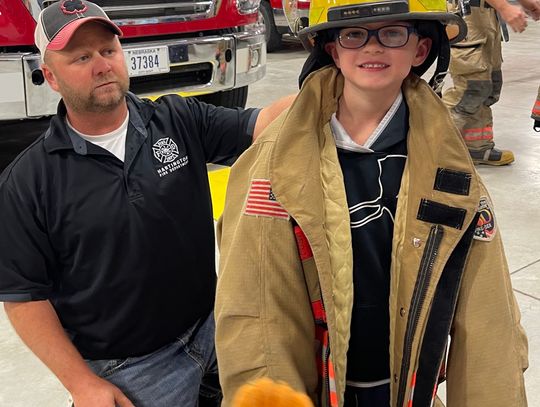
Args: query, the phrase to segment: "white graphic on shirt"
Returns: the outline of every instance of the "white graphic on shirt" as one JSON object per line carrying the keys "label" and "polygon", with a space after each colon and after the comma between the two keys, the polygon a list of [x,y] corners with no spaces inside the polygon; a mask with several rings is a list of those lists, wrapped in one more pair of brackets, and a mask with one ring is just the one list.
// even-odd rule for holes
{"label": "white graphic on shirt", "polygon": [[157,168],[157,172],[160,178],[170,174],[184,167],[189,163],[189,159],[187,155],[182,157],[181,157],[174,161],[169,163],[158,169]]}
{"label": "white graphic on shirt", "polygon": [[[394,218],[391,210],[384,205],[381,200],[383,195],[383,186],[382,177],[384,176],[383,167],[384,162],[388,159],[388,162],[394,161],[394,159],[402,160],[408,157],[405,155],[388,155],[383,158],[377,160],[379,171],[378,175],[379,195],[373,200],[362,202],[350,207],[349,210],[351,217],[351,229],[360,228],[373,221],[381,217],[385,213],[387,213],[394,223]],[[390,174],[395,174],[396,173],[390,170]]]}
{"label": "white graphic on shirt", "polygon": [[173,161],[178,157],[179,153],[177,144],[173,140],[169,138],[162,138],[157,141],[152,147],[155,158],[162,163],[169,163]]}

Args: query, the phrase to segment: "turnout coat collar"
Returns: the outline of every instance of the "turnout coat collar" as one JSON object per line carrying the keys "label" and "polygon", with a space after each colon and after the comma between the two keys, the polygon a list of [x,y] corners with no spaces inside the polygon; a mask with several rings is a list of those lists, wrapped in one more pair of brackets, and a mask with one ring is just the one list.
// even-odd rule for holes
{"label": "turnout coat collar", "polygon": [[[467,150],[444,105],[423,80],[412,75],[404,82],[403,91],[409,110],[408,156],[403,174],[395,220],[391,270],[390,315],[391,407],[406,407],[416,387],[415,406],[429,406],[450,330],[457,335],[452,344],[464,346],[451,354],[448,371],[463,378],[448,382],[448,396],[453,406],[525,405],[522,371],[526,366],[526,341],[519,325],[519,314],[511,290],[499,233],[491,242],[473,242],[479,201],[489,198],[475,170]],[[298,331],[309,332],[299,290],[297,298],[282,298],[270,283],[294,285],[293,279],[279,283],[280,268],[265,256],[289,251],[291,244],[284,222],[246,216],[244,212],[249,183],[254,178],[268,178],[276,199],[304,232],[313,253],[314,269],[326,311],[338,404],[342,405],[345,386],[346,358],[353,300],[352,279],[352,255],[349,217],[342,175],[329,123],[343,89],[343,80],[336,67],[327,67],[311,74],[291,108],[272,123],[233,167],[224,214],[220,225],[221,253],[216,312],[216,346],[226,406],[241,381],[262,375],[286,381],[316,399],[313,377],[305,373],[312,364],[308,354],[279,358],[276,342],[301,344],[304,338],[294,336],[291,324],[298,323]],[[509,342],[498,350],[507,353],[500,361],[495,353],[489,353],[487,365],[502,366],[506,373],[497,374],[497,381],[504,380],[516,390],[488,398],[498,403],[488,404],[479,384],[483,367],[473,366],[470,354],[493,342],[493,332],[504,333]],[[245,311],[237,311],[227,298],[235,298],[235,290],[260,290],[262,297],[251,303],[253,308],[262,307],[257,319],[245,318]],[[246,348],[228,338],[238,329],[259,334],[259,323],[266,335],[262,343]],[[474,325],[493,312],[503,315],[491,329],[479,330]],[[287,313],[288,326],[274,326],[270,316],[273,309]],[[256,258],[250,253],[241,256],[231,251],[250,244],[265,253]],[[253,288],[245,278],[251,266],[269,277],[269,283],[263,274]],[[494,297],[491,310],[483,306],[479,293],[489,287]],[[249,354],[244,363],[233,349],[236,345]],[[260,249],[270,241],[280,247]],[[458,301],[459,291],[465,291],[465,299]],[[298,261],[290,260],[287,267],[293,267]],[[272,325],[272,330],[264,330],[265,324]],[[285,345],[282,353],[290,352]],[[287,333],[287,341],[280,335]]]}

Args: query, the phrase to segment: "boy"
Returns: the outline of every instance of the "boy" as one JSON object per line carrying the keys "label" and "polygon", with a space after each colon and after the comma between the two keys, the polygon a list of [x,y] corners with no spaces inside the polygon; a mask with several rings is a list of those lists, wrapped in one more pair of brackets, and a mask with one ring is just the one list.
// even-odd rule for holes
{"label": "boy", "polygon": [[[306,392],[317,406],[424,407],[443,404],[435,396],[438,383],[448,377],[447,398],[449,407],[526,406],[522,372],[527,366],[525,336],[519,324],[519,312],[512,293],[507,265],[490,198],[443,103],[420,77],[438,56],[438,71],[444,71],[449,51],[445,24],[455,42],[465,35],[461,18],[446,12],[445,0],[430,1],[429,9],[416,0],[383,2],[311,0],[310,26],[299,33],[311,53],[301,77],[303,88],[288,112],[281,115],[233,167],[221,227],[221,267],[216,304],[216,346],[225,407],[241,384],[262,376],[289,383],[294,389]],[[330,65],[310,74],[315,68]]]}

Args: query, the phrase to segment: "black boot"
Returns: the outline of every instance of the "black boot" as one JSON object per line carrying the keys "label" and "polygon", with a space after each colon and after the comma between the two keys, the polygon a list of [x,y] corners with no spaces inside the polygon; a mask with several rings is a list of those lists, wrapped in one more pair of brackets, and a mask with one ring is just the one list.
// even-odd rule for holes
{"label": "black boot", "polygon": [[473,160],[473,163],[477,165],[480,164],[495,166],[500,166],[509,164],[514,162],[514,155],[512,151],[508,150],[500,150],[496,148],[492,148],[487,150],[478,150],[480,151],[469,150],[471,156]]}

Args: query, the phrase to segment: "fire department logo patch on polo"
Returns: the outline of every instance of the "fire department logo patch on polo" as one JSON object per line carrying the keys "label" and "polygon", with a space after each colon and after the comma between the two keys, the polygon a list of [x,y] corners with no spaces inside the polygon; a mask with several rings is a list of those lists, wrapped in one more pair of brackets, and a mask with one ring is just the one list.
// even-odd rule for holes
{"label": "fire department logo patch on polo", "polygon": [[496,225],[495,218],[491,203],[487,197],[481,197],[479,204],[478,211],[480,215],[475,230],[474,235],[474,239],[484,241],[491,241],[495,237],[496,231]]}
{"label": "fire department logo patch on polo", "polygon": [[157,141],[152,147],[155,158],[162,163],[169,163],[173,161],[178,157],[179,153],[178,146],[174,141],[169,138],[162,138]]}
{"label": "fire department logo patch on polo", "polygon": [[272,191],[270,180],[262,179],[252,179],[244,210],[244,214],[248,215],[270,217],[288,220],[290,218],[287,212],[276,199],[275,195]]}

